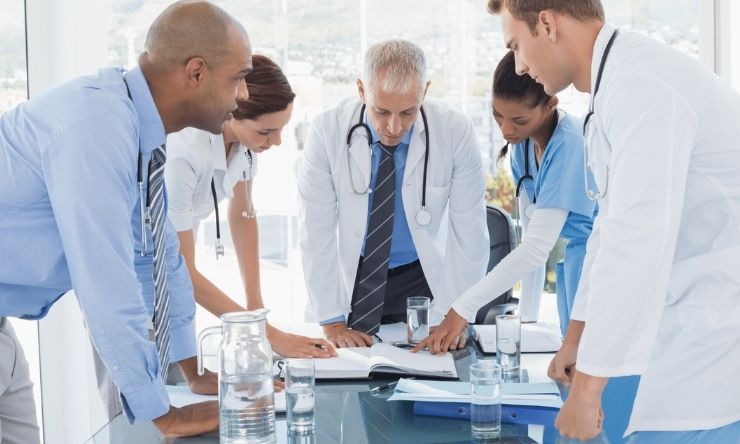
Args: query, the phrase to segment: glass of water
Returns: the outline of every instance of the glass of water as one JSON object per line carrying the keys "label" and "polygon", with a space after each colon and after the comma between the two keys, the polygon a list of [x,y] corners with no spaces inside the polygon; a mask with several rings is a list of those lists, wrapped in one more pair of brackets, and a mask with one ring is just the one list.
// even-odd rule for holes
{"label": "glass of water", "polygon": [[501,429],[501,366],[492,360],[480,360],[470,366],[471,396],[471,431],[473,439],[484,439],[499,438]]}
{"label": "glass of water", "polygon": [[288,428],[290,433],[304,434],[310,434],[314,432],[315,426],[315,377],[314,364],[312,359],[289,359],[285,361],[284,373],[285,375],[285,384],[287,407],[287,414]]}
{"label": "glass of water", "polygon": [[429,335],[429,318],[430,298],[423,296],[416,296],[407,298],[407,340],[409,344],[418,344]]}
{"label": "glass of water", "polygon": [[500,365],[504,376],[518,375],[520,368],[521,321],[520,316],[516,315],[500,315],[496,317],[496,351],[497,361]]}

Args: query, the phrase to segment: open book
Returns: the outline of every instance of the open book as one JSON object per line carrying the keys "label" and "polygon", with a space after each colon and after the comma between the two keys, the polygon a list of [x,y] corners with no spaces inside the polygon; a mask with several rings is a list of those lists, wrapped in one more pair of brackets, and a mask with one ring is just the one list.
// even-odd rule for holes
{"label": "open book", "polygon": [[388,373],[443,378],[454,378],[458,377],[453,357],[449,352],[442,355],[432,355],[426,351],[412,353],[408,350],[384,343],[377,343],[370,347],[361,347],[341,348],[337,349],[338,357],[323,359],[314,359],[316,378],[327,379],[349,379],[368,378],[371,373]]}

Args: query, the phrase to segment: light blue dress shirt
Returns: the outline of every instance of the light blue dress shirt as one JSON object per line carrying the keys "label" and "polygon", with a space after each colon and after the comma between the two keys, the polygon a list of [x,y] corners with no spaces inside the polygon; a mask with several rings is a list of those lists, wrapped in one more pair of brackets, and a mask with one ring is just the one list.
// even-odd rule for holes
{"label": "light blue dress shirt", "polygon": [[[393,226],[391,245],[390,259],[388,267],[393,268],[413,262],[419,259],[407,221],[401,192],[403,185],[405,167],[413,125],[407,132],[401,142],[395,149],[393,154],[395,167],[395,186],[396,192],[395,196]],[[371,177],[370,186],[373,190],[377,181],[377,173],[381,158],[380,138],[373,126],[369,125],[373,139],[372,144]],[[370,212],[372,208],[374,194],[370,193],[368,197],[368,223]],[[362,253],[364,256],[364,241],[363,243]]]}
{"label": "light blue dress shirt", "polygon": [[[147,166],[152,150],[166,142],[165,130],[142,72],[138,67],[125,74],[133,100],[128,97],[122,69],[104,69],[94,76],[78,78],[8,111],[0,117],[0,303],[0,316],[14,316],[26,319],[39,319],[45,315],[53,303],[69,290],[74,289],[95,346],[122,394],[123,406],[129,419],[154,419],[168,412],[169,402],[160,374],[156,345],[149,339],[154,293],[152,277],[152,256],[140,256],[140,217],[137,187],[137,156],[140,151]],[[170,297],[171,363],[195,355],[193,321],[195,309],[191,284],[174,229],[168,224],[166,235],[167,274]],[[150,230],[148,235],[151,252],[152,239]]]}
{"label": "light blue dress shirt", "polygon": [[[419,259],[407,221],[401,192],[403,184],[404,173],[411,135],[413,131],[413,125],[407,132],[401,142],[394,150],[395,180],[395,186],[397,191],[395,195],[393,228],[392,235],[389,268],[393,268],[413,262]],[[380,138],[375,129],[372,125],[368,125],[371,129],[372,139],[371,177],[370,184],[371,189],[374,189],[377,179],[377,172],[381,158]],[[320,322],[321,325],[345,321],[344,315]],[[368,223],[373,201],[373,193],[370,193],[368,199]],[[363,241],[362,253],[364,256],[365,241]]]}

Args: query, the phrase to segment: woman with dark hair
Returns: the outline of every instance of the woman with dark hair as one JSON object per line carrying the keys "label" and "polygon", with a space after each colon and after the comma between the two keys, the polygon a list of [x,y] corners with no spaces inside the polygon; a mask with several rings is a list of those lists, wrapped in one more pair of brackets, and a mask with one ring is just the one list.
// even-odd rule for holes
{"label": "woman with dark hair", "polygon": [[[519,216],[524,222],[525,233],[519,246],[505,258],[484,278],[465,292],[452,306],[444,321],[417,349],[427,345],[433,353],[445,352],[453,337],[466,326],[467,320],[493,298],[512,288],[519,280],[528,281],[532,291],[523,291],[520,303],[523,321],[536,321],[539,309],[539,299],[545,273],[539,272],[547,260],[549,253],[559,238],[568,240],[564,260],[557,267],[557,299],[562,333],[567,327],[585,255],[586,242],[591,232],[596,210],[595,202],[588,198],[585,187],[583,143],[580,121],[557,108],[558,99],[547,95],[542,86],[527,75],[517,76],[513,53],[509,52],[503,57],[494,74],[492,101],[492,113],[508,144],[502,149],[500,158],[506,155],[509,145],[513,146],[511,157],[512,172],[517,185]],[[534,275],[539,282],[532,283]]]}
{"label": "woman with dark hair", "polygon": [[[281,143],[281,132],[291,117],[294,94],[283,72],[274,62],[265,56],[253,55],[253,69],[246,77],[249,99],[239,102],[232,119],[225,122],[222,134],[216,135],[197,129],[189,128],[169,136],[167,144],[168,159],[165,177],[169,203],[168,216],[178,233],[181,253],[185,260],[192,280],[196,302],[216,316],[245,309],[234,301],[198,270],[195,259],[195,235],[201,222],[215,210],[217,202],[229,199],[227,219],[246,293],[246,309],[252,310],[264,308],[260,285],[257,215],[252,200],[252,183],[256,172],[257,154]],[[334,347],[323,339],[316,339],[290,334],[267,325],[267,337],[274,351],[286,357],[328,357],[334,354]],[[223,255],[219,237],[216,247],[216,256]]]}

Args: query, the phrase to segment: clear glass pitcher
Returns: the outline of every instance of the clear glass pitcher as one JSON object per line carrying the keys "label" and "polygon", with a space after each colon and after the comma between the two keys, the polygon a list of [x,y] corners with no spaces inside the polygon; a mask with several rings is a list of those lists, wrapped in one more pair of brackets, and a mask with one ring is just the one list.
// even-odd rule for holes
{"label": "clear glass pitcher", "polygon": [[266,336],[266,316],[269,310],[261,310],[226,313],[220,317],[223,325],[204,329],[198,337],[198,374],[204,374],[202,345],[205,338],[214,334],[222,334],[222,339],[219,348],[219,372],[220,444],[271,443],[276,441],[272,362],[272,351]]}

